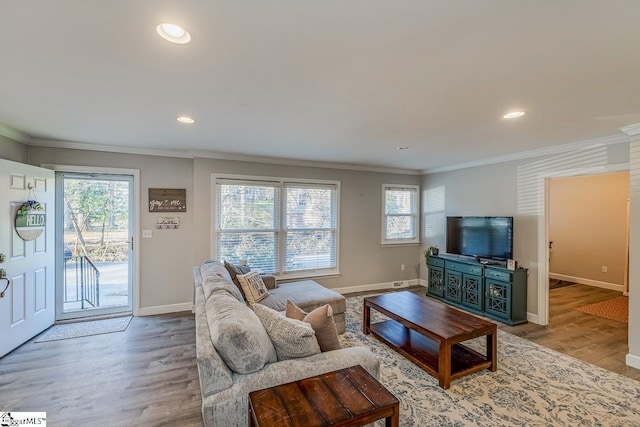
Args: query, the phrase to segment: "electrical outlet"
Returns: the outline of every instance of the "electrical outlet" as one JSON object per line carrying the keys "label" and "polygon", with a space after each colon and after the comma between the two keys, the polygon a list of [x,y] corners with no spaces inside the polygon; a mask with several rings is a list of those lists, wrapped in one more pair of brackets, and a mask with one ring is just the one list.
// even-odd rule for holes
{"label": "electrical outlet", "polygon": [[401,271],[405,271],[405,264],[401,264],[400,269]]}
{"label": "electrical outlet", "polygon": [[602,266],[602,271],[603,273],[607,273],[608,271],[608,267],[606,266]]}

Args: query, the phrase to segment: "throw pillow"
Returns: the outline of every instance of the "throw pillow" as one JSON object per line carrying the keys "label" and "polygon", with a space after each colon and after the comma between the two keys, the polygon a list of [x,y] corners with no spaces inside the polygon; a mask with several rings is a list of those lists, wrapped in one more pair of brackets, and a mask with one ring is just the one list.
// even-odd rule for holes
{"label": "throw pillow", "polygon": [[250,272],[246,274],[237,275],[245,297],[248,303],[252,304],[260,301],[265,298],[270,294],[267,289],[258,272]]}
{"label": "throw pillow", "polygon": [[266,330],[275,348],[278,360],[284,360],[304,357],[320,353],[321,351],[315,336],[315,332],[309,323],[304,322],[283,316],[278,312],[268,307],[261,304],[254,304],[252,307],[257,316]]}
{"label": "throw pillow", "polygon": [[316,333],[316,338],[322,352],[340,349],[341,347],[338,337],[336,326],[333,317],[332,308],[327,304],[315,309],[308,314],[288,299],[285,313],[288,318],[296,319],[310,324]]}
{"label": "throw pillow", "polygon": [[243,265],[245,266],[239,265],[234,265],[224,260],[224,266],[227,270],[230,276],[232,281],[238,288],[242,292],[246,299],[241,285],[237,276],[238,275],[246,274],[251,271],[249,266]]}
{"label": "throw pillow", "polygon": [[269,336],[256,314],[243,302],[238,301],[235,297],[226,292],[216,292],[214,296],[206,301],[207,320],[210,331],[211,341],[217,352],[228,367],[233,371],[240,374],[246,374],[258,371],[263,368],[266,363],[272,363],[277,361],[277,354]]}

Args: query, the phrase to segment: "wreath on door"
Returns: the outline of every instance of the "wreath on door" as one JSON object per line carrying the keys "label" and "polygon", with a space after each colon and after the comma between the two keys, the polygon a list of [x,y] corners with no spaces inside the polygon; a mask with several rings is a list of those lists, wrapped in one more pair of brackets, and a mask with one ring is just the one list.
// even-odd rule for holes
{"label": "wreath on door", "polygon": [[15,218],[15,228],[17,233],[23,240],[28,241],[34,240],[40,236],[44,232],[46,225],[46,214],[44,206],[36,200],[28,200],[21,204],[16,213]]}

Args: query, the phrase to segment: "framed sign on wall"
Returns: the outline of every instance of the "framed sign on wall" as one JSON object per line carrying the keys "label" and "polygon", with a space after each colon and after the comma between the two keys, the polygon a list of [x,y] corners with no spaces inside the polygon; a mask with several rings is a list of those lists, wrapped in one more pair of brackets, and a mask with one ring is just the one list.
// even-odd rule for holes
{"label": "framed sign on wall", "polygon": [[149,188],[149,212],[186,212],[187,208],[186,199],[186,189],[167,189]]}

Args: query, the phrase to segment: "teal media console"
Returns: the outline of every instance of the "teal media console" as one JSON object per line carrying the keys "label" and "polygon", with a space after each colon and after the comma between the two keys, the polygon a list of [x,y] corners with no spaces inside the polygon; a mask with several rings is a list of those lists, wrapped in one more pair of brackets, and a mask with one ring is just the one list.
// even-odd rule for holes
{"label": "teal media console", "polygon": [[427,257],[428,277],[428,288],[427,295],[464,310],[496,320],[509,325],[515,325],[527,322],[527,269],[521,268],[510,270],[500,265],[485,264],[468,258],[445,254]]}

